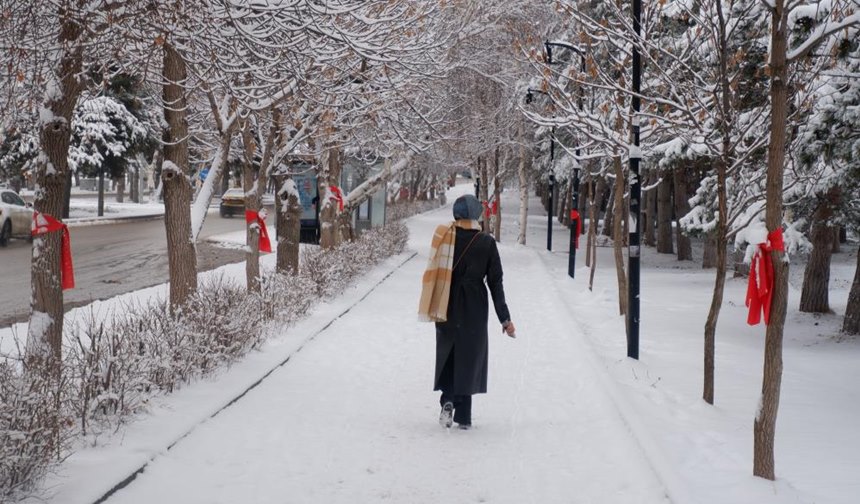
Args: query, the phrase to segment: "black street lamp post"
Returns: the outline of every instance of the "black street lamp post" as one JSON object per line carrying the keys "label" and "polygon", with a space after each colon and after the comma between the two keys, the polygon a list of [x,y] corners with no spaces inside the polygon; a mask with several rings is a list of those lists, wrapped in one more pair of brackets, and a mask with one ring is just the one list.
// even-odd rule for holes
{"label": "black street lamp post", "polygon": [[[552,223],[554,212],[554,201],[555,179],[553,171],[555,144],[555,126],[551,128],[550,145],[550,169],[548,194],[548,214],[547,237],[547,250],[552,251]],[[527,88],[526,103],[531,103],[534,98],[533,93],[540,93],[548,96],[552,101],[552,97],[547,92],[531,88]]]}
{"label": "black street lamp post", "polygon": [[[571,278],[575,278],[576,256],[576,249],[580,235],[581,229],[581,217],[578,212],[579,204],[580,170],[579,163],[581,152],[580,146],[581,142],[578,142],[575,152],[576,158],[576,165],[574,169],[574,177],[572,183],[570,221],[570,239],[568,267],[568,274]],[[572,50],[580,56],[581,62],[581,73],[584,74],[586,61],[584,53],[577,47],[566,43],[545,41],[545,48],[547,59],[547,64],[553,64],[552,57],[552,47],[559,47]],[[583,111],[583,91],[582,86],[579,86],[579,94],[577,102],[579,111]]]}
{"label": "black street lamp post", "polygon": [[632,83],[633,87],[632,104],[632,143],[629,154],[630,178],[630,210],[631,220],[629,229],[628,256],[629,265],[628,308],[628,337],[627,354],[629,358],[639,359],[640,278],[640,210],[641,188],[639,177],[639,162],[641,157],[640,144],[640,130],[639,123],[641,80],[641,57],[637,46],[641,33],[641,0],[633,0],[633,27],[636,39],[633,45],[632,62]]}

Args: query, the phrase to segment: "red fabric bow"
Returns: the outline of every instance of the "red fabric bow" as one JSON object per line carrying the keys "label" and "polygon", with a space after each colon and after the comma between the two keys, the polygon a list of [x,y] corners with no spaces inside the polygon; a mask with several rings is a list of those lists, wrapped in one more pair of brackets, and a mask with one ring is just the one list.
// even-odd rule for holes
{"label": "red fabric bow", "polygon": [[491,214],[493,215],[497,215],[498,213],[498,202],[497,200],[493,200],[491,206]]}
{"label": "red fabric bow", "polygon": [[62,290],[66,290],[74,288],[75,284],[70,241],[70,235],[67,225],[60,221],[46,214],[34,211],[31,235],[34,237],[52,232],[62,231],[61,262],[61,282]]}
{"label": "red fabric bow", "polygon": [[570,218],[572,222],[575,221],[576,230],[575,235],[575,249],[579,249],[579,241],[581,234],[581,219],[578,210],[570,210]]}
{"label": "red fabric bow", "polygon": [[344,200],[341,189],[336,186],[330,186],[330,189],[333,195],[330,199],[337,201],[339,205],[339,211],[343,213],[344,207]]}
{"label": "red fabric bow", "polygon": [[773,293],[773,266],[771,252],[775,250],[780,251],[785,251],[783,234],[781,227],[768,234],[766,243],[760,243],[751,263],[746,300],[746,305],[749,309],[748,320],[748,325],[757,325],[761,320],[761,316],[763,311],[765,324],[769,324],[770,311]]}
{"label": "red fabric bow", "polygon": [[246,224],[252,224],[256,222],[259,226],[260,230],[259,251],[268,253],[272,252],[270,241],[265,222],[264,217],[261,216],[259,212],[251,210],[245,210]]}

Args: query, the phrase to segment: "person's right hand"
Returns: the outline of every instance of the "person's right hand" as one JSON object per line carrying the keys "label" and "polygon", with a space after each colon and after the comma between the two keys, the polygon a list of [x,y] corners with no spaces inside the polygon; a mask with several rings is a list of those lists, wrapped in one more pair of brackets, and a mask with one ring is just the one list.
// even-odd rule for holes
{"label": "person's right hand", "polygon": [[503,326],[503,330],[509,337],[514,338],[516,337],[515,331],[515,327],[512,321],[507,321]]}

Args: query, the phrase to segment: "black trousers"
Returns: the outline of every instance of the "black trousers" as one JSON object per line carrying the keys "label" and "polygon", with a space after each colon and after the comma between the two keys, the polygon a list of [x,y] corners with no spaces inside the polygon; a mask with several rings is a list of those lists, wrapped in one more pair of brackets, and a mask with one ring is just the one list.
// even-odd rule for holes
{"label": "black trousers", "polygon": [[447,402],[452,402],[454,406],[454,421],[461,425],[471,425],[471,417],[472,395],[456,395],[453,393],[454,389],[454,363],[456,347],[450,352],[439,378],[438,387],[442,392],[440,399],[440,405],[443,406]]}

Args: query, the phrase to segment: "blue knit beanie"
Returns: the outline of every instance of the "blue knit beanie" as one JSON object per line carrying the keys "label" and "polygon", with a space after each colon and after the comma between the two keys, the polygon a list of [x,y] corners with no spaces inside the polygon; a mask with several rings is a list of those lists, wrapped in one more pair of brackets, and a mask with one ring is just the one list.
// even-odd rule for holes
{"label": "blue knit beanie", "polygon": [[473,195],[468,194],[458,197],[453,206],[453,213],[454,219],[459,219],[478,220],[482,213],[483,208],[479,200]]}

